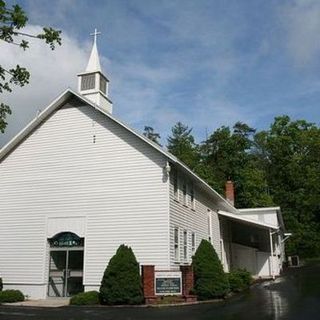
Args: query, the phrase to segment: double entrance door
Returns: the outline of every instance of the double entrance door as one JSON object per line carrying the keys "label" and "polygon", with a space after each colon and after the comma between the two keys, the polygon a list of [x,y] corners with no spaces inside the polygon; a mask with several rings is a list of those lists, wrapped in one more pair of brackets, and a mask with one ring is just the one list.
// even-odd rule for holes
{"label": "double entrance door", "polygon": [[50,252],[49,274],[49,278],[48,295],[50,297],[68,297],[76,294],[83,291],[83,249],[75,248],[63,248],[59,249],[51,249]]}

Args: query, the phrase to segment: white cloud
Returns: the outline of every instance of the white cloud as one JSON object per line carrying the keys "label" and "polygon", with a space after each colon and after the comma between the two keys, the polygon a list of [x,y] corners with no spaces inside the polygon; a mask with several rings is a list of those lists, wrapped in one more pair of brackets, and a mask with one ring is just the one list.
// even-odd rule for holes
{"label": "white cloud", "polygon": [[295,0],[281,7],[279,11],[279,18],[285,31],[285,45],[287,49],[297,66],[307,66],[318,60],[320,52],[320,43],[319,39],[320,23],[320,1],[316,0]]}
{"label": "white cloud", "polygon": [[[30,40],[30,48],[25,51],[16,46],[8,44],[2,41],[0,44],[0,57],[1,65],[6,68],[11,68],[18,64],[29,69],[31,76],[30,83],[22,88],[13,86],[13,92],[9,94],[2,94],[1,100],[10,105],[12,110],[12,114],[9,119],[9,124],[6,130],[5,134],[0,134],[0,147],[27,124],[30,120],[34,118],[38,110],[42,109],[52,101],[59,94],[68,87],[76,88],[76,83],[77,79],[76,74],[84,70],[88,57],[88,48],[81,45],[73,39],[69,37],[67,33],[63,32],[63,45],[52,51],[43,41],[35,40]],[[30,26],[23,31],[28,33],[35,34],[39,33],[42,29],[38,26]]]}

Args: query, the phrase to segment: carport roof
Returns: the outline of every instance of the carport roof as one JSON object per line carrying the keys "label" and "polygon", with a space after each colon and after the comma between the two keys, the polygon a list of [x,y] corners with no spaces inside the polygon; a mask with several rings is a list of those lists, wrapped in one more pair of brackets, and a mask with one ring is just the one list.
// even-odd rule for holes
{"label": "carport roof", "polygon": [[238,215],[228,212],[220,210],[218,210],[218,214],[221,216],[223,216],[231,219],[232,220],[233,220],[247,224],[254,225],[258,227],[260,227],[268,229],[275,229],[275,230],[279,229],[279,228],[273,225],[257,221],[246,218],[240,215]]}

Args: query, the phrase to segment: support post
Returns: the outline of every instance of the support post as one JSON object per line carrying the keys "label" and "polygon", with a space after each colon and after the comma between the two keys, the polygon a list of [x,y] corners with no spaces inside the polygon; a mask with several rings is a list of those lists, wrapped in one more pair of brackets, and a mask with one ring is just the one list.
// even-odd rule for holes
{"label": "support post", "polygon": [[182,275],[182,294],[186,302],[192,302],[197,300],[197,298],[192,292],[194,285],[194,275],[192,266],[180,266],[180,268]]}
{"label": "support post", "polygon": [[151,304],[155,303],[157,298],[155,294],[155,289],[154,285],[155,277],[155,269],[154,265],[143,265],[142,268],[142,273],[143,291],[146,305],[147,304]]}
{"label": "support post", "polygon": [[274,268],[274,250],[273,245],[272,232],[270,228],[269,230],[270,246],[271,255],[270,268],[272,279],[275,279]]}

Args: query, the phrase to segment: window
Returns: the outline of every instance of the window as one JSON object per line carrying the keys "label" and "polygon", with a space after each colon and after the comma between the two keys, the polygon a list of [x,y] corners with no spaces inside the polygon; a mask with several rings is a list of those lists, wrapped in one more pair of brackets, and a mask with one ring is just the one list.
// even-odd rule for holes
{"label": "window", "polygon": [[192,255],[194,255],[196,247],[196,237],[195,232],[192,232],[191,235],[191,247]]}
{"label": "window", "polygon": [[87,90],[94,89],[95,87],[95,74],[90,74],[86,75],[83,75],[81,81],[81,90]]}
{"label": "window", "polygon": [[179,245],[180,239],[179,234],[179,230],[176,226],[176,228],[174,228],[174,256],[176,261],[179,261]]}
{"label": "window", "polygon": [[178,175],[176,170],[174,170],[173,173],[173,178],[174,194],[174,198],[175,200],[179,200],[179,195],[178,180]]}
{"label": "window", "polygon": [[187,185],[185,181],[184,180],[182,188],[183,194],[183,204],[187,206],[188,205],[187,198]]}
{"label": "window", "polygon": [[187,260],[188,250],[188,238],[187,234],[188,235],[186,230],[184,230],[183,235],[183,259],[186,260]]}
{"label": "window", "polygon": [[194,189],[193,185],[190,185],[190,195],[191,207],[194,211],[195,209],[195,202]]}

